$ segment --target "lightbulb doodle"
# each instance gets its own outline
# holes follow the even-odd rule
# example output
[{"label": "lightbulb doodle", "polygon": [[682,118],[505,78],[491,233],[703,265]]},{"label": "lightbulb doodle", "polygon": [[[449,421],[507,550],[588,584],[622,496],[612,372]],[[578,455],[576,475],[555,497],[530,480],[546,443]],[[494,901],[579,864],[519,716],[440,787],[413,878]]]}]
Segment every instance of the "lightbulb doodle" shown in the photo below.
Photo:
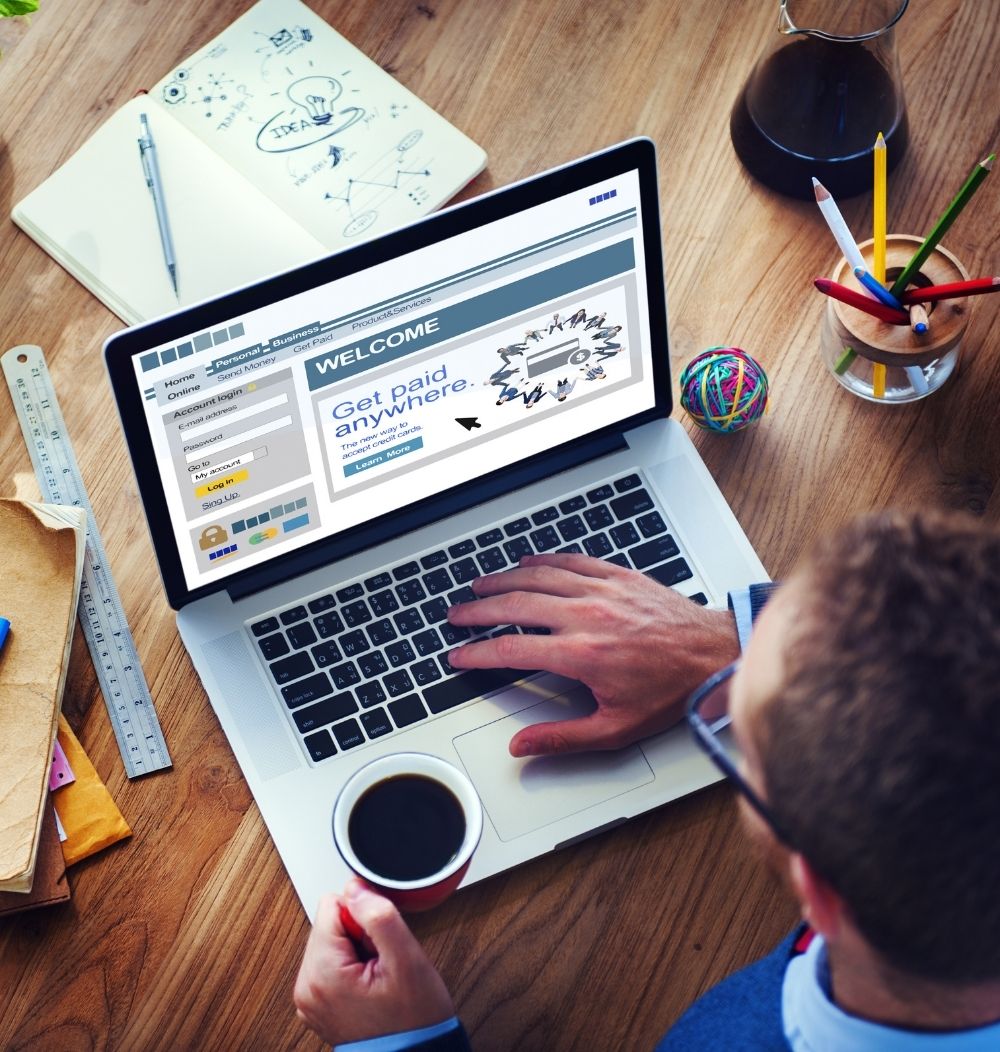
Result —
[{"label": "lightbulb doodle", "polygon": [[337,79],[329,76],[313,75],[294,80],[286,89],[286,97],[290,104],[271,117],[257,133],[256,144],[260,151],[270,153],[285,153],[307,148],[341,133],[364,118],[365,110],[358,106],[338,107],[338,101],[343,93],[343,88]]}]

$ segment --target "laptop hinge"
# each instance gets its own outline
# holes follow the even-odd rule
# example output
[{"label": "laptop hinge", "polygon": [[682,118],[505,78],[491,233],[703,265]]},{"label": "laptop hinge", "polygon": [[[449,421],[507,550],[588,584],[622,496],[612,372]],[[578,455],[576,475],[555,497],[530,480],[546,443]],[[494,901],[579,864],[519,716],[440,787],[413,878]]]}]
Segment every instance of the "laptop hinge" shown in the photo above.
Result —
[{"label": "laptop hinge", "polygon": [[308,549],[290,554],[256,569],[248,577],[225,586],[229,597],[234,602],[367,548],[407,533],[560,472],[629,447],[623,433],[617,431],[610,434],[598,436],[571,443],[569,447],[542,454],[489,477],[464,484],[458,491],[427,499],[405,510],[384,516],[378,522],[361,525]]}]

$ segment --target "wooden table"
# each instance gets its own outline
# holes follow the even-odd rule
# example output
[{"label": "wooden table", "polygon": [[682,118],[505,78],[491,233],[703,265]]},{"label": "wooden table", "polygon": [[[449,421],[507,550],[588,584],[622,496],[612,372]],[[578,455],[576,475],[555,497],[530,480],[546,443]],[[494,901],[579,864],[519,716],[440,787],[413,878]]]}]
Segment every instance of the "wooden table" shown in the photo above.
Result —
[{"label": "wooden table", "polygon": [[[615,3],[313,0],[320,15],[488,150],[489,168],[466,193],[484,191],[634,134],[647,133],[659,144],[673,375],[699,350],[718,343],[738,344],[760,357],[773,383],[772,410],[763,422],[742,436],[694,435],[697,445],[772,574],[781,577],[811,537],[870,507],[929,505],[960,509],[1000,522],[999,303],[981,298],[974,308],[960,375],[926,401],[903,408],[867,404],[838,387],[817,356],[822,303],[809,280],[830,270],[836,253],[815,206],[778,197],[750,181],[732,154],[727,131],[729,107],[758,53],[776,31],[777,0],[627,0]],[[321,1048],[295,1018],[290,995],[308,925],[232,755],[178,639],[160,584],[100,357],[100,344],[120,323],[6,219],[0,233],[0,348],[30,341],[44,348],[174,760],[171,773],[127,782],[85,646],[77,633],[64,709],[134,830],[133,839],[71,869],[72,903],[0,922],[0,1046],[4,1049]],[[729,791],[719,787],[466,891],[412,925],[441,969],[478,1049],[646,1049],[699,993],[772,946],[795,921],[794,907],[750,854]],[[29,26],[6,23],[0,37],[0,213],[35,187],[126,100],[224,28],[247,3],[144,4],[120,0],[45,0]],[[890,230],[924,232],[976,162],[1000,141],[1000,100],[992,62],[1000,46],[1000,0],[913,0],[898,37],[912,126],[910,151],[890,181]],[[973,274],[997,272],[1000,187],[995,174],[945,240]],[[0,472],[6,493],[34,491],[29,460],[9,402],[0,414]],[[845,217],[857,232],[869,228],[869,197],[844,202]]]}]

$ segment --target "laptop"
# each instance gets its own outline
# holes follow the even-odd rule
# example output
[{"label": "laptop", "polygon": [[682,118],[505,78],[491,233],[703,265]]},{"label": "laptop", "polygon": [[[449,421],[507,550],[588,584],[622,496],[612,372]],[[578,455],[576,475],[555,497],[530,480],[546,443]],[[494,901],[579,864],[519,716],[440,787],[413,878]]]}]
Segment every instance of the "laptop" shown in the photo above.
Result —
[{"label": "laptop", "polygon": [[581,552],[640,570],[700,603],[724,607],[728,590],[766,579],[766,573],[681,425],[672,419],[655,148],[649,139],[635,139],[424,218],[392,233],[110,337],[105,346],[106,361],[162,578],[180,633],[307,914],[349,875],[333,844],[330,819],[339,789],[356,768],[392,751],[435,753],[468,772],[485,806],[484,834],[465,882],[475,881],[593,834],[717,780],[716,771],[679,727],[617,752],[530,759],[510,758],[506,744],[521,726],[591,712],[595,702],[579,684],[547,674],[503,670],[455,673],[446,658],[453,646],[519,626],[453,627],[446,620],[448,605],[470,599],[474,577],[514,566],[527,552]]}]

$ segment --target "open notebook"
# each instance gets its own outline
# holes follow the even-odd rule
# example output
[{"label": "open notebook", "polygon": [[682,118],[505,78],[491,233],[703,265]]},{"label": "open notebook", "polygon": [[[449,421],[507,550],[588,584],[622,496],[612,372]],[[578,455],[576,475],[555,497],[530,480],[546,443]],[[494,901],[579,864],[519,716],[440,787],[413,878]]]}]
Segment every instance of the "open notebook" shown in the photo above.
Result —
[{"label": "open notebook", "polygon": [[[13,209],[12,219],[129,325],[188,305],[405,224],[443,204],[485,167],[484,151],[398,83],[298,0],[262,0],[144,95],[125,103],[61,168]],[[164,261],[152,198],[146,185],[138,147],[141,113],[146,113],[155,143],[177,262],[178,292],[175,296]]]}]

